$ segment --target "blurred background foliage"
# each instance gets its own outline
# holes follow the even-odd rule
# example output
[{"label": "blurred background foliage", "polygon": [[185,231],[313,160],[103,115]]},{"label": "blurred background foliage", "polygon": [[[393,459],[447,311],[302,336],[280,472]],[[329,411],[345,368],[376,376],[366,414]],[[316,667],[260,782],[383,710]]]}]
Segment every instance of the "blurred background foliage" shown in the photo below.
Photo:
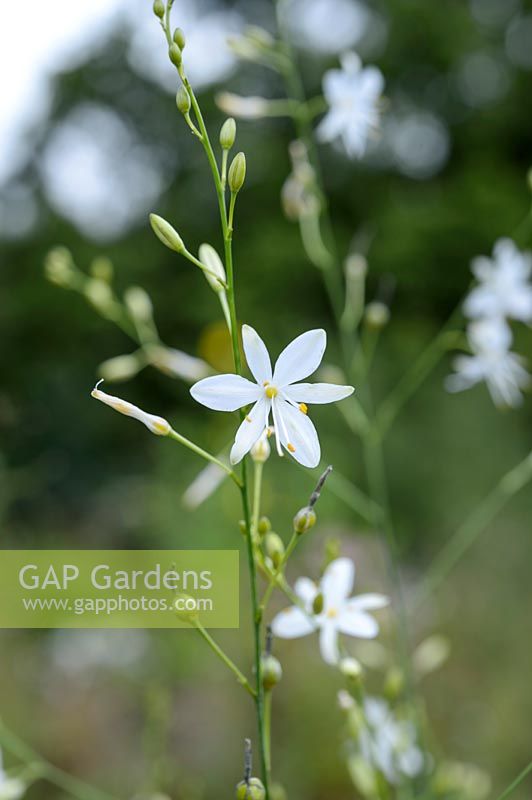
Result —
[{"label": "blurred background foliage", "polygon": [[[101,361],[135,349],[123,333],[104,320],[79,296],[46,283],[43,256],[55,244],[66,244],[83,270],[101,253],[113,260],[116,291],[141,284],[151,295],[162,340],[223,370],[229,366],[229,351],[216,299],[197,270],[161,246],[148,227],[147,213],[154,209],[175,224],[192,252],[205,240],[221,249],[215,198],[203,153],[174,107],[175,74],[166,68],[164,44],[148,1],[117,4],[117,14],[56,74],[46,110],[16,137],[25,154],[5,173],[0,202],[1,265],[0,510],[4,548],[240,547],[238,496],[226,484],[196,512],[184,509],[181,495],[201,467],[193,455],[96,405],[89,396]],[[351,163],[335,148],[319,149],[336,233],[345,253],[352,242],[366,250],[369,264],[368,298],[379,297],[394,278],[390,323],[381,340],[372,376],[377,397],[385,395],[453,310],[470,283],[469,262],[475,254],[490,252],[495,238],[519,231],[518,245],[531,246],[531,230],[520,226],[531,205],[525,176],[532,162],[530,113],[532,9],[520,0],[381,0],[312,0],[292,3],[292,25],[308,95],[319,94],[322,71],[336,64],[336,51],[351,45],[385,74],[387,103],[382,135],[363,162]],[[123,796],[158,791],[189,800],[229,796],[240,771],[242,738],[252,730],[251,709],[193,632],[2,632],[0,715],[54,762]],[[448,757],[476,763],[490,772],[495,789],[502,788],[530,758],[531,693],[530,492],[515,497],[412,622],[415,641],[434,630],[450,637],[451,661],[422,687],[438,747]],[[408,593],[465,514],[530,447],[531,402],[518,412],[497,413],[483,387],[449,397],[441,385],[450,363],[444,361],[400,416],[387,444],[386,457]],[[288,119],[238,123],[238,147],[248,155],[248,180],[238,203],[235,248],[239,316],[259,330],[274,353],[302,330],[321,325],[329,331],[328,364],[338,356],[333,322],[319,275],[304,258],[297,229],[280,211],[280,189],[290,169],[287,147],[295,134]],[[341,758],[340,713],[336,708],[336,680],[320,661],[315,640],[278,645],[286,676],[275,695],[274,763],[294,798],[354,798]],[[219,53],[226,32],[251,22],[274,30],[272,4],[260,0],[195,7],[176,0],[174,20],[197,37],[193,69],[206,119],[214,137],[224,118],[214,102],[219,83],[237,93],[283,96],[275,74]],[[124,386],[106,388],[171,421],[176,429],[218,453],[229,441],[236,421],[194,405],[186,385],[148,368]],[[291,567],[291,577],[317,572],[328,536],[357,561],[359,587],[388,589],[380,545],[349,508],[328,492],[320,502],[319,524]],[[312,488],[314,477],[273,456],[266,471],[265,510],[282,536]],[[325,459],[356,484],[364,479],[360,451],[346,442],[342,417],[330,406],[316,411]],[[242,583],[242,629],[220,636],[242,666],[248,664],[246,584]],[[530,354],[531,334],[521,331],[516,350]],[[39,782],[30,795],[45,796],[54,792]],[[52,4],[50,25],[68,11]],[[528,798],[531,786],[515,792],[516,800]]]}]

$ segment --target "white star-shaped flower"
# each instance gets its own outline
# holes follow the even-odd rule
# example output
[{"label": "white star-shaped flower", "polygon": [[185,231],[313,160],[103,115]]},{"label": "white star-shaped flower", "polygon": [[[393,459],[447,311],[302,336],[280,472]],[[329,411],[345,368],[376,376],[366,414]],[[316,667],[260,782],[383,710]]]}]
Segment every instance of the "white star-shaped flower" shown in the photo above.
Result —
[{"label": "white star-shaped flower", "polygon": [[496,318],[477,321],[468,326],[467,335],[473,355],[459,355],[453,361],[454,374],[447,377],[445,385],[449,392],[458,392],[468,389],[480,382],[485,381],[494,403],[498,406],[517,407],[522,401],[521,391],[530,385],[530,376],[525,368],[523,359],[518,355],[510,351],[512,336],[511,331],[504,321]]},{"label": "white star-shaped flower", "polygon": [[300,463],[307,467],[317,467],[321,456],[320,445],[315,427],[307,415],[307,404],[322,404],[338,401],[352,394],[353,387],[322,383],[311,384],[297,382],[313,373],[321,362],[326,346],[326,335],[323,329],[312,330],[298,336],[280,354],[273,370],[266,346],[255,330],[246,324],[242,326],[242,337],[246,360],[255,382],[234,374],[224,374],[206,378],[195,384],[190,391],[195,400],[213,410],[231,412],[253,403],[253,406],[239,427],[230,456],[231,463],[236,464],[246,455],[268,427],[271,412],[278,453],[283,456],[282,446]]},{"label": "white star-shaped flower", "polygon": [[367,727],[361,730],[359,736],[359,743],[361,752],[366,761],[373,765],[382,772],[390,783],[395,784],[400,782],[401,776],[414,777],[423,770],[425,760],[422,752],[416,744],[416,734],[415,727],[410,721],[397,719],[387,703],[383,699],[371,697],[365,697],[363,708]]},{"label": "white star-shaped flower", "polygon": [[[389,603],[388,598],[380,594],[371,593],[350,597],[354,585],[355,567],[353,561],[347,558],[338,558],[328,565],[318,586],[306,577],[297,579],[294,589],[305,610],[298,606],[290,607],[280,612],[272,621],[272,633],[279,638],[298,638],[319,630],[321,655],[326,663],[337,664],[339,660],[338,635],[342,634],[362,638],[375,638],[379,631],[379,624],[367,612],[385,607]],[[313,614],[314,602],[319,594],[323,597],[323,610],[318,614]]]},{"label": "white star-shaped flower", "polygon": [[487,318],[504,317],[532,323],[532,286],[530,279],[532,268],[532,258],[530,254],[519,251],[512,240],[505,238],[497,241],[494,246],[492,259],[482,256],[475,258],[472,263],[472,271],[479,283],[469,294],[464,304],[464,311],[467,316],[474,318]]},{"label": "white star-shaped flower", "polygon": [[360,158],[364,155],[370,134],[377,129],[379,120],[379,99],[384,86],[384,78],[379,69],[373,66],[362,68],[360,58],[353,52],[347,52],[340,57],[342,69],[329,70],[324,74],[323,89],[329,110],[317,128],[317,137],[324,142],[330,142],[340,137],[349,156],[353,158]]}]

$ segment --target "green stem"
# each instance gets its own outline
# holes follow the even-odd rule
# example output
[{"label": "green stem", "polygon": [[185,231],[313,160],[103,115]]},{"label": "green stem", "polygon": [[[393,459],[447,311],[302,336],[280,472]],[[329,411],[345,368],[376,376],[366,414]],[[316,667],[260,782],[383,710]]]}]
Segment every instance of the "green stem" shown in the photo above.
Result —
[{"label": "green stem", "polygon": [[235,676],[238,682],[250,693],[252,697],[255,697],[255,692],[247,679],[240,670],[215,641],[201,624],[197,620],[193,623],[195,628],[219,658],[230,670]]},{"label": "green stem", "polygon": [[168,434],[169,438],[171,438],[206,460],[218,466],[222,469],[229,475],[239,488],[242,488],[242,484],[240,479],[234,471],[229,466],[225,464],[216,457],[207,451],[206,451],[174,430],[172,428]]},{"label": "green stem", "polygon": [[258,543],[258,527],[260,514],[260,510],[262,486],[263,466],[263,462],[254,462],[254,484],[253,501],[252,524],[252,536],[255,543]]},{"label": "green stem", "polygon": [[527,766],[507,788],[496,800],[505,800],[522,782],[532,771],[532,760]]},{"label": "green stem", "polygon": [[416,599],[416,606],[422,603],[433,592],[439,587],[463,555],[474,543],[478,537],[495,517],[516,493],[532,480],[532,452],[518,464],[503,476],[491,492],[475,508],[450,539],[429,567]]},{"label": "green stem", "polygon": [[265,742],[266,768],[268,776],[271,777],[271,729],[272,707],[272,694],[271,689],[265,692],[264,718],[265,738]]},{"label": "green stem", "polygon": [[2,720],[0,720],[0,744],[14,756],[29,765],[35,765],[40,777],[48,781],[79,800],[115,800],[112,796],[89,785],[60,769],[44,759],[35,751],[8,728]]}]

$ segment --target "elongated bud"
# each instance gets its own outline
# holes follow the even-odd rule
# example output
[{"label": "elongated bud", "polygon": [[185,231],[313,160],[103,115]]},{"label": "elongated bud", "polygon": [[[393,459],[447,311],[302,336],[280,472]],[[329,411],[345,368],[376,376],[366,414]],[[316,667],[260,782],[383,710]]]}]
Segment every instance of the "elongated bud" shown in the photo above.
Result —
[{"label": "elongated bud", "polygon": [[131,286],[124,293],[124,302],[129,312],[134,319],[143,322],[147,322],[151,320],[153,313],[153,306],[150,298],[146,291],[141,287]]},{"label": "elongated bud", "polygon": [[236,121],[231,117],[224,122],[220,131],[219,139],[222,149],[229,150],[234,144],[236,137]]},{"label": "elongated bud", "polygon": [[298,511],[293,520],[294,531],[300,535],[307,532],[315,525],[317,518],[316,514],[313,508],[309,506],[306,506]]},{"label": "elongated bud", "polygon": [[264,542],[264,548],[266,553],[270,558],[275,567],[279,567],[285,552],[284,544],[279,535],[272,531],[270,531],[265,535]]},{"label": "elongated bud", "polygon": [[46,257],[44,266],[46,278],[51,282],[57,285],[66,287],[70,285],[74,276],[74,265],[71,253],[66,247],[56,247],[49,251]]},{"label": "elongated bud", "polygon": [[189,623],[193,623],[198,619],[197,605],[196,601],[191,596],[184,593],[177,593],[174,598],[173,605],[175,611],[178,618]]},{"label": "elongated bud", "polygon": [[246,160],[244,152],[239,152],[233,160],[230,166],[228,174],[228,184],[231,192],[236,193],[241,189],[244,183],[246,172]]},{"label": "elongated bud", "polygon": [[186,249],[182,239],[172,225],[163,218],[158,215],[151,213],[149,216],[151,226],[156,236],[170,249],[178,253],[182,252]]},{"label": "elongated bud", "polygon": [[102,381],[99,381],[95,388],[91,391],[91,396],[109,406],[120,413],[138,420],[144,424],[150,431],[156,435],[165,436],[170,433],[171,427],[167,420],[161,417],[150,414],[130,403],[117,397],[109,395],[102,391],[98,387]]},{"label": "elongated bud", "polygon": [[242,781],[237,785],[236,792],[236,800],[265,800],[266,795],[264,787],[261,780],[255,777],[251,777],[248,782]]},{"label": "elongated bud", "polygon": [[186,42],[184,31],[179,27],[174,30],[173,39],[174,43],[182,50],[184,49]]},{"label": "elongated bud", "polygon": [[114,270],[113,269],[113,265],[110,259],[101,255],[93,260],[90,266],[90,273],[92,277],[110,284],[112,282]]},{"label": "elongated bud", "polygon": [[181,66],[182,60],[182,54],[180,48],[175,42],[170,45],[168,53],[170,61],[177,67]]},{"label": "elongated bud", "polygon": [[226,273],[222,262],[216,250],[210,244],[202,244],[199,249],[199,259],[211,272],[204,272],[205,277],[210,286],[216,293],[223,292],[226,279]]},{"label": "elongated bud", "polygon": [[114,304],[114,298],[113,293],[107,282],[99,279],[90,279],[86,281],[84,288],[84,294],[87,300],[99,311],[105,314],[111,310]]},{"label": "elongated bud", "polygon": [[153,12],[158,18],[163,19],[165,12],[165,6],[163,0],[154,0],[153,7]]},{"label": "elongated bud", "polygon": [[229,115],[242,119],[258,119],[264,117],[268,111],[268,102],[265,98],[256,96],[249,96],[247,97],[228,92],[222,92],[216,95],[216,102],[221,111]]},{"label": "elongated bud", "polygon": [[112,358],[107,360],[101,364],[98,369],[98,373],[102,376],[102,379],[117,382],[124,381],[129,379],[137,374],[143,365],[137,354],[128,354]]},{"label": "elongated bud", "polygon": [[373,301],[368,304],[365,311],[364,320],[367,327],[372,330],[380,330],[386,326],[390,318],[390,312],[388,306],[379,301]]},{"label": "elongated bud", "polygon": [[176,97],[176,105],[179,111],[184,115],[189,113],[191,105],[191,102],[189,94],[187,90],[184,86],[180,86],[177,92]]},{"label": "elongated bud", "polygon": [[262,683],[265,690],[269,691],[280,682],[282,675],[282,667],[278,659],[274,656],[270,654],[264,654],[261,661],[262,667]]},{"label": "elongated bud", "polygon": [[340,672],[349,680],[357,683],[362,679],[363,671],[362,666],[356,658],[351,657],[347,657],[340,660],[339,667]]},{"label": "elongated bud", "polygon": [[324,599],[323,595],[320,591],[315,597],[313,601],[312,608],[314,615],[318,616],[323,612],[324,606]]},{"label": "elongated bud", "polygon": [[258,532],[260,536],[263,536],[271,530],[271,523],[268,517],[263,516],[259,519],[258,526]]},{"label": "elongated bud", "polygon": [[261,435],[261,436],[253,446],[250,451],[250,456],[255,463],[263,463],[267,461],[271,453],[271,449],[267,434],[265,433]]}]

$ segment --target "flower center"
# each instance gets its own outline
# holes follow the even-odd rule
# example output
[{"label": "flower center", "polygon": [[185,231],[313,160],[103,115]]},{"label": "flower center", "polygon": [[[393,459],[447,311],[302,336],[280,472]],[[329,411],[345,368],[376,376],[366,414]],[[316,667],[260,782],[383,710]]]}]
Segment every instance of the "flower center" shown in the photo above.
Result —
[{"label": "flower center", "polygon": [[275,386],[269,385],[267,385],[265,389],[265,393],[268,398],[272,399],[278,395],[278,390]]},{"label": "flower center", "polygon": [[334,619],[338,614],[338,613],[337,609],[333,608],[331,608],[326,612],[326,616],[330,619]]}]

